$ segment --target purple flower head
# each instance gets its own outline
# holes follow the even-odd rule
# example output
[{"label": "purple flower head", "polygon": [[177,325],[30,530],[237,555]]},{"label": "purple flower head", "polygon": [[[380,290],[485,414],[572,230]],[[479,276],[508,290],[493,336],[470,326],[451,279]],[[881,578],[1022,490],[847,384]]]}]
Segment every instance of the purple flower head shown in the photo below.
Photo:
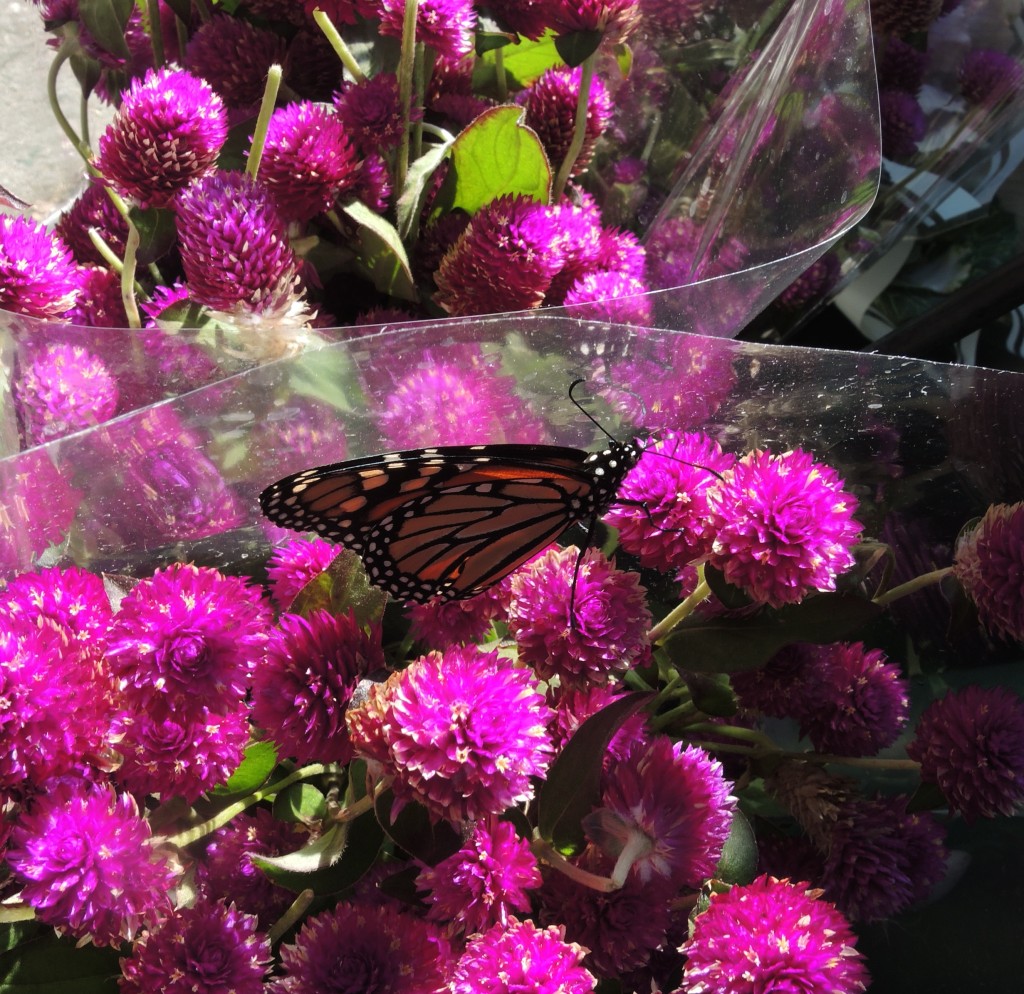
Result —
[{"label": "purple flower head", "polygon": [[444,258],[435,275],[438,303],[451,314],[464,315],[521,310],[540,306],[554,277],[564,266],[565,249],[557,220],[557,211],[522,195],[499,197],[478,211],[463,234]]},{"label": "purple flower head", "polygon": [[698,278],[709,278],[739,271],[745,267],[750,253],[746,245],[732,236],[722,245],[716,245],[713,259],[697,255],[704,233],[703,226],[692,217],[670,218],[653,228],[646,243],[646,250],[649,267],[649,282],[654,289],[665,289],[691,284]]},{"label": "purple flower head", "polygon": [[652,323],[653,303],[647,295],[649,288],[644,281],[618,272],[596,271],[587,274],[572,284],[565,296],[564,303],[572,315],[577,318],[643,326]]},{"label": "purple flower head", "polygon": [[307,618],[292,614],[284,614],[271,634],[266,659],[256,671],[253,686],[253,719],[278,746],[281,752],[301,764],[313,761],[347,763],[353,756],[345,722],[345,709],[360,679],[384,665],[379,629],[367,633],[351,613],[343,617],[318,610]]},{"label": "purple flower head", "polygon": [[563,929],[553,925],[540,929],[531,921],[520,921],[512,917],[507,923],[500,923],[471,939],[456,966],[450,988],[452,994],[518,994],[529,991],[533,994],[584,994],[594,990],[597,980],[581,965],[585,950],[575,943],[566,942]]},{"label": "purple flower head", "polygon": [[328,104],[342,81],[343,67],[325,35],[313,21],[298,30],[290,39],[283,69],[284,83],[301,99],[309,99]]},{"label": "purple flower head", "polygon": [[477,642],[487,633],[496,618],[503,618],[505,614],[505,604],[501,591],[496,587],[475,596],[459,600],[442,601],[435,598],[422,604],[409,604],[405,611],[410,623],[410,633],[418,640],[424,642],[432,649],[444,649],[455,644]]},{"label": "purple flower head", "polygon": [[639,0],[639,8],[643,23],[649,32],[654,28],[659,34],[664,33],[674,40],[688,40],[695,37],[703,15],[719,7],[718,3],[710,3],[705,0]]},{"label": "purple flower head", "polygon": [[397,147],[402,137],[403,124],[399,97],[397,75],[383,72],[359,82],[347,82],[335,96],[334,103],[347,135],[362,151],[379,151]]},{"label": "purple flower head", "polygon": [[102,175],[123,194],[144,207],[167,205],[189,183],[212,169],[227,136],[227,118],[223,103],[206,81],[180,69],[149,70],[144,79],[135,81],[125,93],[116,117],[100,138],[96,165]]},{"label": "purple flower head", "polygon": [[60,238],[52,234],[40,223],[16,216],[0,214],[0,309],[43,319],[62,319],[74,304],[80,289],[81,277],[70,251]]},{"label": "purple flower head", "polygon": [[[580,91],[582,68],[551,68],[517,96],[515,101],[525,107],[525,124],[536,132],[555,171],[560,167],[571,145]],[[585,138],[570,175],[577,176],[587,168],[593,156],[597,141],[608,127],[612,113],[611,98],[599,77],[593,76],[587,104]]]},{"label": "purple flower head", "polygon": [[89,264],[81,268],[81,289],[74,307],[66,314],[69,321],[75,325],[102,328],[127,328],[129,325],[121,293],[120,276],[114,270]]},{"label": "purple flower head", "polygon": [[472,645],[423,656],[402,672],[386,705],[382,731],[395,778],[394,791],[399,800],[416,799],[435,816],[456,822],[502,813],[510,806],[529,800],[533,795],[532,778],[544,776],[553,751],[546,726],[550,713],[531,673],[492,653],[484,653]]},{"label": "purple flower head", "polygon": [[269,929],[287,909],[295,898],[293,893],[273,883],[265,873],[253,863],[251,856],[280,856],[300,849],[309,839],[308,832],[299,825],[278,820],[265,808],[255,808],[237,815],[225,826],[214,833],[197,865],[196,877],[200,892],[212,901],[221,896],[245,913],[256,915],[261,929]]},{"label": "purple flower head", "polygon": [[944,828],[928,813],[907,813],[907,797],[892,796],[866,800],[851,800],[842,812],[827,840],[828,847],[821,879],[825,894],[850,920],[873,921],[892,917],[927,897],[931,890],[945,875],[947,854],[944,844]]},{"label": "purple flower head", "polygon": [[801,721],[813,714],[815,689],[813,680],[820,655],[818,646],[808,643],[794,643],[782,648],[762,668],[730,674],[730,683],[743,707],[776,718],[791,717]]},{"label": "purple flower head", "polygon": [[867,650],[859,643],[838,643],[820,648],[802,677],[806,691],[806,705],[799,716],[802,734],[807,735],[817,751],[850,756],[869,756],[894,743],[907,720],[909,706],[908,689],[899,666],[888,662],[882,650]]},{"label": "purple flower head", "polygon": [[237,112],[232,118],[247,118],[260,104],[269,68],[284,61],[286,50],[286,40],[276,31],[256,26],[242,18],[221,14],[216,14],[198,28],[190,40],[186,49],[185,64],[188,69],[205,80],[227,107]]},{"label": "purple flower head", "polygon": [[835,577],[855,564],[851,549],[862,530],[852,516],[858,505],[856,498],[842,490],[843,481],[832,468],[815,462],[810,454],[797,449],[778,455],[756,449],[735,464],[721,484],[708,492],[711,531],[715,536],[709,562],[724,573],[726,581],[744,590],[756,602],[777,606],[801,601],[811,590],[834,591]]},{"label": "purple flower head", "polygon": [[115,207],[102,184],[94,179],[67,210],[63,212],[55,227],[55,232],[71,250],[76,260],[82,264],[91,263],[99,265],[107,264],[93,244],[88,235],[89,229],[94,227],[118,257],[123,257],[128,224]]},{"label": "purple flower head", "polygon": [[268,988],[269,994],[309,994],[314,991],[330,991],[342,994],[446,994],[453,961],[450,947],[435,926],[391,907],[339,902],[335,907],[307,920],[293,942],[282,946],[280,952],[283,975],[273,981]]},{"label": "purple flower head", "polygon": [[247,586],[241,578],[224,576],[214,569],[176,563],[140,582],[122,601],[109,636],[108,657],[127,697],[137,704],[139,710],[149,702],[156,706],[165,703],[178,709],[178,715],[200,715],[205,707],[214,715],[234,712],[248,691],[253,669],[264,657],[270,617],[259,588]]},{"label": "purple flower head", "polygon": [[997,50],[985,49],[975,49],[966,55],[959,69],[959,79],[963,95],[969,103],[991,108],[1019,93],[1024,81],[1024,68],[1016,57]]},{"label": "purple flower head", "polygon": [[736,463],[735,457],[724,452],[716,441],[703,434],[672,431],[647,444],[639,461],[626,477],[617,494],[623,503],[615,503],[603,519],[620,531],[620,543],[623,549],[639,557],[643,566],[665,570],[675,570],[708,555],[715,535],[709,527],[708,491],[718,485],[718,478],[706,470],[723,474]]},{"label": "purple flower head", "polygon": [[1024,800],[1024,701],[1006,688],[970,686],[952,692],[929,705],[920,719],[914,739],[907,747],[907,755],[921,763],[921,779],[939,785],[952,810],[960,812],[969,823],[983,816],[1011,815]]},{"label": "purple flower head", "polygon": [[295,538],[273,551],[267,563],[267,574],[273,601],[282,611],[287,610],[303,587],[326,569],[341,551],[341,547],[317,537],[311,539]]},{"label": "purple flower head", "polygon": [[678,994],[751,994],[756,991],[798,994],[827,991],[831,994],[852,994],[866,990],[869,979],[862,955],[855,950],[856,938],[842,914],[806,885],[762,875],[746,886],[734,886],[726,893],[713,893],[709,908],[695,919],[691,938],[681,948],[688,957]]},{"label": "purple flower head", "polygon": [[347,138],[342,120],[333,110],[320,104],[305,101],[287,105],[275,111],[269,123],[260,176],[284,219],[306,222],[332,205],[337,196],[352,186],[358,178],[358,164],[355,153]]},{"label": "purple flower head", "polygon": [[837,253],[830,251],[817,260],[780,294],[776,301],[776,305],[787,311],[799,311],[811,304],[825,297],[840,278],[840,261]]},{"label": "purple flower head", "polygon": [[628,859],[629,872],[645,883],[658,878],[669,881],[674,888],[696,888],[712,876],[729,833],[736,800],[729,795],[731,784],[723,778],[722,765],[696,746],[684,747],[662,735],[649,742],[636,743],[626,758],[612,767],[605,777],[602,793],[602,807],[587,817],[584,824],[588,837],[611,859]]},{"label": "purple flower head", "polygon": [[200,179],[182,192],[177,201],[177,225],[183,269],[192,299],[216,310],[229,311],[239,305],[252,312],[263,313],[279,307],[293,296],[298,264],[289,244],[285,224],[265,187],[244,174],[235,172],[216,172]]},{"label": "purple flower head", "polygon": [[579,32],[599,32],[611,41],[624,42],[639,21],[639,0],[548,0],[547,5],[551,25],[558,34],[571,34]]},{"label": "purple flower head", "polygon": [[519,837],[510,822],[492,820],[490,829],[484,822],[477,823],[471,837],[459,851],[435,866],[423,869],[416,880],[418,889],[428,891],[429,919],[442,923],[450,922],[452,930],[469,934],[486,930],[497,923],[506,923],[515,911],[530,913],[530,900],[526,891],[540,887],[541,874],[527,841]]},{"label": "purple flower head", "polygon": [[[458,58],[467,54],[472,50],[476,17],[472,0],[420,0],[416,16],[416,40],[448,58]],[[380,22],[381,35],[401,37],[404,17],[405,0],[378,0]]]},{"label": "purple flower head", "polygon": [[996,504],[989,507],[975,528],[959,541],[955,552],[954,574],[976,606],[981,623],[989,632],[1019,641],[1024,641],[1024,598],[1020,597],[1024,584],[1024,501],[1013,504]]},{"label": "purple flower head", "polygon": [[12,830],[6,861],[22,888],[22,899],[35,908],[37,920],[64,930],[77,938],[89,937],[95,945],[117,945],[133,938],[140,928],[169,910],[168,890],[175,875],[149,844],[150,830],[133,799],[128,794],[117,795],[112,788],[70,778],[49,781],[46,792],[37,796]]},{"label": "purple flower head", "polygon": [[926,31],[931,24],[942,12],[943,0],[876,0],[871,9],[872,28],[877,33],[892,33],[900,35],[909,35],[917,32]]},{"label": "purple flower head", "polygon": [[10,581],[0,597],[0,616],[13,624],[37,626],[39,619],[48,619],[82,643],[82,649],[90,648],[100,652],[113,615],[103,581],[100,577],[75,566],[66,569],[50,568],[22,574]]},{"label": "purple flower head", "polygon": [[919,144],[927,132],[927,119],[915,96],[909,93],[897,90],[880,91],[881,130],[883,155],[897,162],[904,162],[910,159],[917,153]]},{"label": "purple flower head", "polygon": [[392,181],[387,162],[381,154],[374,152],[367,154],[360,164],[360,173],[354,189],[355,198],[377,213],[385,213],[389,207],[392,190]]},{"label": "purple flower head", "polygon": [[115,414],[118,402],[117,384],[104,363],[80,345],[51,344],[37,354],[21,371],[13,385],[13,392],[26,440],[30,446],[41,444],[108,420]]},{"label": "purple flower head", "polygon": [[524,37],[533,40],[538,40],[550,26],[549,13],[550,3],[546,0],[489,0],[488,8],[497,18],[502,25]]},{"label": "purple flower head", "polygon": [[881,90],[900,90],[917,96],[922,86],[929,59],[928,50],[922,50],[896,36],[890,36],[885,41],[885,49],[878,66],[879,86]]},{"label": "purple flower head", "polygon": [[520,662],[533,667],[544,681],[557,674],[563,685],[606,683],[645,657],[649,651],[648,633],[652,620],[646,602],[646,593],[636,574],[617,570],[599,550],[588,549],[577,567],[580,552],[575,546],[555,548],[512,575],[509,628],[518,645]]},{"label": "purple flower head", "polygon": [[311,17],[314,11],[319,8],[324,11],[335,25],[342,24],[356,24],[359,14],[370,16],[372,4],[372,0],[302,0],[302,5],[307,15]]},{"label": "purple flower head", "polygon": [[264,978],[271,961],[270,939],[258,932],[256,917],[239,912],[234,905],[225,906],[223,901],[200,899],[191,907],[177,909],[155,928],[144,933],[134,944],[131,955],[121,960],[120,994],[148,994],[157,990],[164,994],[220,994],[229,990],[234,994],[263,994]]},{"label": "purple flower head", "polygon": [[601,269],[633,277],[641,281],[645,280],[646,262],[646,251],[632,232],[624,231],[614,228],[604,227],[600,232],[596,262]]},{"label": "purple flower head", "polygon": [[[578,687],[558,687],[557,692],[549,690],[549,702],[554,708],[552,732],[556,753],[560,751],[584,721],[609,705],[623,693],[607,685],[589,684]],[[626,758],[636,742],[646,741],[646,713],[640,712],[627,719],[611,739],[604,758],[605,770]]]},{"label": "purple flower head", "polygon": [[144,708],[121,717],[118,750],[125,759],[116,773],[117,782],[137,796],[156,794],[164,798],[179,797],[192,804],[204,793],[224,783],[241,763],[250,735],[247,706],[242,704],[232,712],[213,714],[207,708],[193,709],[188,713],[147,703]]}]

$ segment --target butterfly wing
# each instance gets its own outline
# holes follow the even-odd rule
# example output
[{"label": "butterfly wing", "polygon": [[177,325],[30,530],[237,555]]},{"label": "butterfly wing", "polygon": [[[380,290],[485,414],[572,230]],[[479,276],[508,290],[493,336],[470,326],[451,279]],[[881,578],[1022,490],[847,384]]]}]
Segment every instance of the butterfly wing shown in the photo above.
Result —
[{"label": "butterfly wing", "polygon": [[629,465],[619,470],[622,459],[611,461],[612,473],[605,472],[608,453],[591,454],[574,448],[534,445],[495,445],[433,448],[388,453],[307,470],[285,478],[264,491],[260,499],[264,513],[277,524],[338,541],[360,555],[373,582],[401,600],[423,601],[435,596],[451,599],[473,596],[494,585],[561,534],[570,523],[606,508]]}]

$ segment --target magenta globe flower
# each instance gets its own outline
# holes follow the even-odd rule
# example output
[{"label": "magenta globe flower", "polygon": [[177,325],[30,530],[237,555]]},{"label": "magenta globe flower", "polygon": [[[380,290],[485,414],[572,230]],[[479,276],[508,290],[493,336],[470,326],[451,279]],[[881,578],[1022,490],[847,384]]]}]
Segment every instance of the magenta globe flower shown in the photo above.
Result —
[{"label": "magenta globe flower", "polygon": [[223,103],[206,81],[180,69],[165,68],[148,72],[143,80],[136,80],[125,93],[116,117],[100,138],[96,165],[101,174],[124,195],[144,207],[167,205],[180,190],[213,168],[227,136],[227,118]]},{"label": "magenta globe flower", "polygon": [[[472,0],[419,0],[416,16],[415,39],[445,57],[456,58],[466,55],[472,50],[476,16]],[[402,36],[405,0],[375,0],[382,35]]]},{"label": "magenta globe flower", "polygon": [[862,529],[852,516],[858,505],[857,498],[842,490],[843,482],[832,468],[815,462],[810,454],[797,449],[777,456],[756,449],[735,464],[718,487],[708,491],[709,531],[715,536],[708,562],[723,573],[728,582],[744,590],[753,601],[777,607],[802,600],[811,590],[834,591],[836,576],[855,564],[851,550]]},{"label": "magenta globe flower", "polygon": [[73,306],[80,291],[81,277],[72,255],[65,244],[38,222],[0,213],[0,309],[43,319],[61,319]]},{"label": "magenta globe flower", "polygon": [[820,899],[805,885],[762,875],[747,886],[734,886],[726,893],[713,893],[708,909],[696,917],[691,938],[681,948],[687,956],[683,979],[677,994],[749,994],[772,991],[781,994],[825,994],[852,994],[866,990],[869,977],[861,954],[855,950],[856,939],[847,922],[834,906]]},{"label": "magenta globe flower", "polygon": [[964,97],[972,104],[991,108],[1019,92],[1024,80],[1024,66],[1012,55],[995,49],[978,49],[970,51],[965,57],[958,72],[959,80]]},{"label": "magenta globe flower", "polygon": [[267,564],[267,573],[273,601],[282,611],[287,610],[303,587],[326,569],[341,551],[340,547],[321,538],[294,538],[272,552]]}]

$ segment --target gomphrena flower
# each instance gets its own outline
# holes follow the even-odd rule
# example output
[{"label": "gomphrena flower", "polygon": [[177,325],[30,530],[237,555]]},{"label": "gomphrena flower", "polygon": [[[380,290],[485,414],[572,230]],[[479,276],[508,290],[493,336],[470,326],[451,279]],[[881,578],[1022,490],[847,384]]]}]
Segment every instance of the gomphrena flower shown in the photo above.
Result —
[{"label": "gomphrena flower", "polygon": [[636,743],[625,759],[614,765],[605,776],[600,809],[585,818],[584,827],[590,839],[610,858],[622,861],[621,878],[626,868],[645,883],[658,878],[669,881],[674,888],[698,888],[714,871],[729,833],[736,801],[729,793],[731,785],[723,776],[722,765],[698,747],[674,743],[664,735],[647,742]]},{"label": "gomphrena flower", "polygon": [[384,708],[382,733],[389,755],[398,800],[415,799],[428,808],[432,815],[457,822],[502,813],[510,806],[529,800],[533,795],[532,778],[544,776],[553,753],[546,724],[551,716],[532,674],[495,653],[484,652],[472,645],[423,656],[402,671]]},{"label": "gomphrena flower", "polygon": [[106,421],[116,413],[119,397],[117,383],[102,360],[79,345],[63,344],[50,344],[34,356],[21,371],[13,385],[14,398],[28,445],[36,445]]},{"label": "gomphrena flower", "polygon": [[308,101],[290,103],[276,110],[270,119],[260,170],[260,179],[266,186],[282,217],[288,220],[305,222],[329,208],[341,193],[355,184],[358,177],[358,161],[341,119],[330,107]]},{"label": "gomphrena flower", "polygon": [[278,856],[298,850],[308,841],[309,835],[301,825],[276,819],[267,808],[255,807],[238,815],[212,835],[196,865],[196,879],[200,892],[212,901],[220,896],[243,912],[256,916],[262,929],[269,929],[294,900],[294,893],[273,883],[266,874],[253,863],[252,856]]},{"label": "gomphrena flower", "polygon": [[644,281],[618,272],[596,271],[587,274],[573,283],[567,292],[563,302],[573,316],[582,319],[638,325],[650,324],[653,306],[647,293],[650,288]]},{"label": "gomphrena flower", "polygon": [[869,756],[894,743],[907,720],[909,705],[908,689],[899,666],[888,662],[882,650],[869,650],[859,643],[837,643],[822,647],[814,655],[814,661],[800,677],[808,689],[806,705],[799,716],[801,732],[809,737],[817,751],[852,756]]},{"label": "gomphrena flower", "polygon": [[346,82],[335,95],[334,104],[347,136],[362,151],[384,150],[397,147],[402,137],[403,121],[399,98],[397,77],[394,73],[382,72],[358,82]]},{"label": "gomphrena flower", "polygon": [[102,175],[123,194],[144,207],[168,205],[178,191],[213,168],[227,136],[227,117],[223,102],[206,81],[180,68],[149,70],[144,79],[135,81],[124,94],[116,117],[100,138],[96,166]]},{"label": "gomphrena flower", "polygon": [[943,11],[943,0],[880,0],[872,6],[871,15],[872,27],[875,32],[891,32],[902,35],[907,35],[921,31],[925,31]]},{"label": "gomphrena flower", "polygon": [[774,304],[786,311],[798,311],[823,298],[838,280],[841,274],[841,263],[838,254],[830,251],[826,253],[818,259],[783,291]]},{"label": "gomphrena flower", "polygon": [[[547,154],[553,169],[557,170],[565,158],[572,141],[583,68],[552,68],[515,97],[517,102],[525,108],[525,124],[536,132]],[[612,116],[611,98],[599,77],[594,76],[591,83],[586,112],[585,138],[570,175],[577,176],[585,170],[591,161],[597,141],[607,128]]]},{"label": "gomphrena flower", "polygon": [[455,967],[450,988],[452,994],[517,994],[528,991],[532,994],[585,994],[595,989],[595,977],[581,965],[585,950],[577,944],[565,941],[564,930],[554,925],[539,929],[533,922],[511,918],[506,924],[498,924],[471,939]]},{"label": "gomphrena flower", "polygon": [[825,894],[850,920],[871,921],[885,919],[901,912],[927,897],[932,889],[945,875],[948,855],[944,843],[945,831],[928,812],[908,813],[906,796],[881,796],[873,799],[850,799],[829,834],[821,881]]},{"label": "gomphrena flower", "polygon": [[813,991],[846,994],[867,990],[869,976],[860,953],[855,950],[856,939],[845,918],[816,891],[805,885],[762,875],[746,886],[734,886],[726,893],[713,893],[708,909],[695,918],[692,936],[681,949],[688,956],[678,994],[748,994],[771,991],[781,994],[806,994]]},{"label": "gomphrena flower", "polygon": [[655,28],[659,31],[682,39],[697,29],[702,16],[709,10],[709,5],[703,0],[639,0],[639,9],[643,18],[644,26],[649,30]]},{"label": "gomphrena flower", "polygon": [[726,581],[744,590],[754,601],[777,606],[801,601],[811,590],[834,591],[836,576],[855,564],[851,549],[860,533],[860,526],[852,517],[858,505],[857,499],[842,489],[843,481],[832,468],[815,462],[810,454],[796,449],[777,456],[765,451],[754,450],[734,465],[720,485],[707,493],[711,517],[708,528],[715,536],[709,562],[724,573]]},{"label": "gomphrena flower", "polygon": [[818,646],[807,643],[793,643],[781,649],[762,668],[730,674],[730,683],[743,707],[776,718],[792,717],[800,721],[811,715],[814,709],[815,681],[807,676],[814,673],[819,657]]},{"label": "gomphrena flower", "polygon": [[718,477],[735,464],[737,457],[725,453],[717,442],[702,433],[685,433],[673,431],[647,443],[640,459],[624,480],[618,492],[618,499],[603,519],[619,531],[620,544],[624,550],[638,556],[642,565],[655,569],[676,570],[708,555],[714,535],[709,526],[708,491],[718,485]]},{"label": "gomphrena flower", "polygon": [[[416,40],[446,57],[457,58],[466,55],[472,50],[476,17],[472,0],[419,0],[416,16]],[[405,0],[377,0],[381,34],[401,37],[404,17]]]},{"label": "gomphrena flower", "polygon": [[965,56],[958,73],[961,89],[965,97],[970,103],[990,108],[1019,92],[1024,80],[1024,69],[1016,57],[998,50],[988,49],[975,49]]},{"label": "gomphrena flower", "polygon": [[98,180],[92,180],[67,210],[63,212],[55,226],[55,233],[68,246],[79,263],[106,264],[89,237],[89,229],[94,228],[118,258],[123,258],[128,223],[117,210],[107,192]]},{"label": "gomphrena flower", "polygon": [[107,267],[90,264],[80,267],[81,287],[75,304],[66,316],[71,323],[78,326],[102,328],[125,328],[129,325],[121,293],[120,276],[116,271]]},{"label": "gomphrena flower", "polygon": [[272,600],[282,610],[287,610],[303,587],[326,569],[341,551],[340,547],[319,537],[309,538],[294,538],[272,551],[267,563],[267,572]]},{"label": "gomphrena flower", "polygon": [[[557,754],[583,722],[609,705],[624,692],[610,686],[592,683],[579,686],[568,686],[549,689],[549,703],[554,709],[554,717],[551,729]],[[641,711],[627,719],[615,733],[608,745],[604,759],[605,769],[624,759],[630,752],[634,744],[646,739],[646,714]]]},{"label": "gomphrena flower", "polygon": [[149,845],[150,829],[130,794],[118,794],[111,788],[68,777],[50,781],[45,792],[36,797],[13,829],[6,860],[22,889],[22,898],[35,909],[38,920],[66,931],[76,938],[89,937],[95,945],[117,945],[134,937],[140,927],[170,910],[168,893],[174,874]]},{"label": "gomphrena flower", "polygon": [[52,621],[76,640],[84,650],[94,649],[101,651],[113,614],[102,578],[76,566],[64,569],[54,567],[23,573],[9,581],[0,598],[0,618],[13,627],[30,626],[37,627],[40,619]]},{"label": "gomphrena flower", "polygon": [[545,5],[549,13],[549,21],[557,34],[570,34],[580,32],[599,32],[611,41],[623,43],[639,21],[639,0],[546,0]]},{"label": "gomphrena flower", "polygon": [[1024,701],[1010,690],[1000,687],[987,688],[971,685],[957,691],[951,691],[928,707],[920,719],[914,739],[907,747],[907,755],[920,762],[922,779],[939,786],[953,810],[961,813],[969,823],[983,816],[1012,815],[1024,799]]},{"label": "gomphrena flower", "polygon": [[479,642],[487,633],[495,619],[503,618],[505,614],[505,600],[502,589],[493,587],[473,597],[446,601],[435,598],[421,604],[409,603],[406,608],[406,615],[410,623],[410,632],[414,638],[434,649],[443,649],[455,644]]},{"label": "gomphrena flower", "polygon": [[314,991],[363,992],[372,991],[376,994],[447,994],[453,954],[437,927],[411,915],[403,914],[391,907],[342,902],[306,921],[293,942],[282,946],[280,956],[284,974],[269,984],[269,994],[309,994]]},{"label": "gomphrena flower", "polygon": [[176,203],[179,246],[185,276],[192,300],[216,310],[231,311],[237,307],[257,314],[275,311],[290,304],[295,291],[297,263],[288,241],[285,223],[272,201],[266,187],[241,172],[218,171],[196,181],[179,196]]},{"label": "gomphrena flower", "polygon": [[922,50],[894,35],[885,41],[885,50],[881,55],[878,67],[878,80],[880,89],[895,89],[918,95],[922,86],[929,59],[928,50]]},{"label": "gomphrena flower", "polygon": [[541,874],[527,841],[519,837],[511,823],[492,819],[488,823],[478,822],[471,837],[458,852],[434,866],[423,869],[417,879],[417,888],[428,892],[426,899],[430,904],[427,918],[442,923],[451,923],[452,930],[469,934],[485,931],[493,925],[506,922],[514,911],[530,913],[530,899],[526,892],[541,885]]},{"label": "gomphrena flower", "polygon": [[916,97],[909,93],[898,90],[886,90],[880,92],[881,130],[883,155],[896,161],[907,161],[917,153],[919,145],[927,132],[927,119]]},{"label": "gomphrena flower", "polygon": [[227,990],[235,994],[261,994],[264,989],[263,981],[271,960],[270,940],[257,931],[256,917],[238,911],[235,906],[201,898],[192,906],[177,909],[156,927],[143,933],[135,943],[130,956],[121,960],[120,994],[149,994],[155,990],[166,994],[221,994]]},{"label": "gomphrena flower", "polygon": [[565,250],[554,210],[523,195],[508,195],[496,199],[478,211],[463,234],[444,258],[435,276],[438,303],[452,315],[467,315],[528,309],[540,306],[554,277],[563,268]]},{"label": "gomphrena flower", "polygon": [[195,715],[202,707],[217,715],[234,711],[248,691],[253,669],[263,659],[269,626],[269,610],[263,602],[259,588],[248,586],[243,579],[223,575],[213,568],[176,563],[137,584],[122,600],[109,636],[107,656],[126,696],[133,701],[170,705]]},{"label": "gomphrena flower", "polygon": [[0,309],[43,319],[61,319],[74,304],[80,288],[80,274],[70,251],[60,238],[52,234],[40,223],[16,216],[0,214]]},{"label": "gomphrena flower", "polygon": [[1013,504],[997,504],[989,507],[977,525],[958,542],[955,555],[954,573],[977,608],[979,619],[989,632],[1024,642],[1024,599],[1020,596],[1024,585],[1024,501]]},{"label": "gomphrena flower", "polygon": [[253,719],[279,747],[282,754],[302,763],[313,761],[347,763],[353,756],[345,722],[345,709],[360,679],[384,665],[379,629],[367,632],[352,614],[336,615],[320,609],[307,617],[284,613],[270,635],[265,661],[256,669],[253,686]]},{"label": "gomphrena flower", "polygon": [[563,684],[607,683],[646,656],[650,648],[647,636],[652,620],[638,574],[618,570],[598,549],[587,549],[580,560],[580,550],[573,546],[554,548],[520,569],[511,578],[508,626],[517,643],[520,662],[533,667],[544,681],[557,674]]},{"label": "gomphrena flower", "polygon": [[538,40],[549,26],[547,0],[490,0],[488,8],[498,19],[502,25],[524,37],[533,40]]}]

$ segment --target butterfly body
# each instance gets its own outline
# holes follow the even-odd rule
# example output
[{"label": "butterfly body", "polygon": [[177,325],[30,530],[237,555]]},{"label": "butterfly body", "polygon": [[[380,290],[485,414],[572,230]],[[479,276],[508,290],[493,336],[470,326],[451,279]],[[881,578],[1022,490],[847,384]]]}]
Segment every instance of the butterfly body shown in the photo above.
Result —
[{"label": "butterfly body", "polygon": [[362,557],[371,581],[398,599],[420,602],[436,597],[459,600],[485,591],[557,538],[572,523],[596,519],[611,504],[622,481],[641,455],[636,445],[611,441],[604,451],[592,453],[570,447],[516,444],[439,447],[391,452],[305,470],[273,484],[260,495],[262,512],[276,524],[340,542]]}]

